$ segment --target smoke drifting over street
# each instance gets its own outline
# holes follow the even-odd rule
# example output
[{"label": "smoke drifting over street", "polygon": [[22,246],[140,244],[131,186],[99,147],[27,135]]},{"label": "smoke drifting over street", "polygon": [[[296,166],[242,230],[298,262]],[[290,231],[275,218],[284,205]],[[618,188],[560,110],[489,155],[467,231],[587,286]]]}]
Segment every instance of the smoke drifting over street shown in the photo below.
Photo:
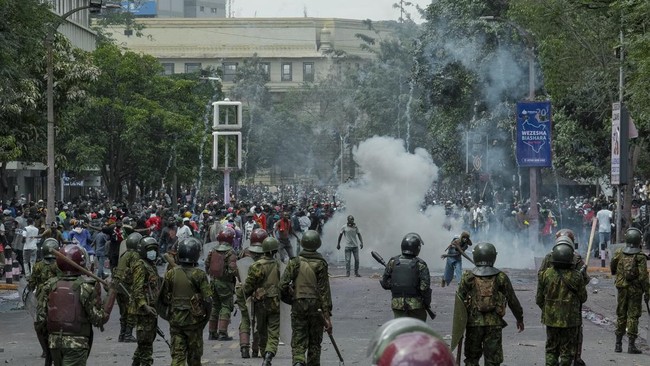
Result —
[{"label": "smoke drifting over street", "polygon": [[[322,252],[334,262],[344,257],[344,246],[337,252],[336,245],[339,232],[348,215],[353,215],[364,240],[364,247],[360,252],[360,266],[380,268],[370,255],[371,250],[379,252],[386,260],[400,253],[400,243],[405,234],[412,232],[420,234],[424,242],[420,255],[428,264],[432,271],[442,271],[446,262],[440,258],[453,237],[468,228],[463,228],[461,220],[449,222],[452,227],[451,231],[442,228],[446,218],[443,205],[429,206],[422,212],[421,205],[427,191],[438,177],[438,168],[424,149],[416,148],[414,153],[407,152],[403,140],[386,137],[374,137],[360,143],[353,153],[355,162],[359,165],[360,175],[358,179],[340,186],[337,198],[345,203],[345,209],[337,212],[324,227]],[[479,238],[494,243],[499,253],[495,266],[505,268],[534,268],[534,256],[541,256],[545,253],[541,247],[539,253],[535,253],[523,243],[528,242],[523,236],[519,242],[509,235],[501,235],[493,238]],[[464,259],[464,268],[472,268],[471,264]],[[478,242],[479,237],[473,236],[474,244]],[[473,248],[467,251],[470,256]]]}]

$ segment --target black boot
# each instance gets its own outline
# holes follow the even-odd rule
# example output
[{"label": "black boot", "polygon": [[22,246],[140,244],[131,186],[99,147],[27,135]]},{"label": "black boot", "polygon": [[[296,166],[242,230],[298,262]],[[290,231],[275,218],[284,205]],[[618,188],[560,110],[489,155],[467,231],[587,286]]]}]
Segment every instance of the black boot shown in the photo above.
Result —
[{"label": "black boot", "polygon": [[125,325],[121,325],[120,328],[120,332],[118,338],[118,342],[124,342]]},{"label": "black boot", "polygon": [[132,335],[133,329],[134,328],[130,326],[126,326],[125,329],[124,333],[123,342],[132,343],[137,342],[137,339]]},{"label": "black boot", "polygon": [[623,335],[616,335],[615,352],[617,353],[621,353],[622,351],[622,341]]},{"label": "black boot", "polygon": [[628,352],[630,354],[640,354],[643,352],[637,348],[635,344],[636,337],[629,337]]},{"label": "black boot", "polygon": [[218,341],[232,341],[233,339],[233,337],[229,336],[228,333],[223,332],[219,332],[217,338]]},{"label": "black boot", "polygon": [[306,366],[306,364],[302,362],[297,362],[292,365],[294,366]]},{"label": "black boot", "polygon": [[264,356],[264,360],[263,361],[262,366],[272,366],[272,364],[271,362],[274,356],[274,353],[270,352],[266,352]]},{"label": "black boot", "polygon": [[250,347],[248,346],[242,346],[241,349],[241,356],[246,359],[251,357],[250,352]]}]

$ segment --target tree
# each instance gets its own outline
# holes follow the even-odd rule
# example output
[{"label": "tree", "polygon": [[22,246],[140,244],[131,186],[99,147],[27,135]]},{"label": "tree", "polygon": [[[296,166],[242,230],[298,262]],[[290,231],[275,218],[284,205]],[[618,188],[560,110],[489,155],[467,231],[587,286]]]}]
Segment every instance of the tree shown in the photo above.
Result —
[{"label": "tree", "polygon": [[[190,185],[198,175],[198,167],[192,157],[199,156],[199,151],[206,129],[202,111],[207,100],[206,93],[215,93],[211,88],[198,84],[196,79],[176,79],[161,75],[162,67],[155,58],[121,50],[116,45],[104,43],[92,55],[101,72],[100,77],[93,85],[93,96],[89,103],[76,109],[70,113],[66,130],[63,151],[70,157],[66,169],[77,172],[89,167],[99,167],[111,198],[119,199],[123,197],[123,183],[129,187],[130,199],[134,199],[136,185],[144,192],[158,188],[161,181],[169,180],[175,168],[180,181]],[[173,170],[169,163],[175,159]]]}]

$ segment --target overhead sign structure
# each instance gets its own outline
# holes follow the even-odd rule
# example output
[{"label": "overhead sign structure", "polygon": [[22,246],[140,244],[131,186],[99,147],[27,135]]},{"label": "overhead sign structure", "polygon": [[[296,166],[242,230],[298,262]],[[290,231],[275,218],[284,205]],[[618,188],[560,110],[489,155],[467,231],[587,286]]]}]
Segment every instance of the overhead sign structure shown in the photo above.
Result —
[{"label": "overhead sign structure", "polygon": [[519,167],[552,167],[552,132],[551,105],[550,101],[545,101],[541,102],[517,102],[517,139],[516,152],[517,162]]},{"label": "overhead sign structure", "polygon": [[220,101],[213,103],[214,110],[213,119],[213,164],[212,168],[215,170],[223,170],[224,178],[224,203],[230,203],[230,171],[237,169],[241,169],[242,163],[242,136],[241,132],[242,124],[242,103],[238,101],[232,101],[225,99],[224,101]]}]

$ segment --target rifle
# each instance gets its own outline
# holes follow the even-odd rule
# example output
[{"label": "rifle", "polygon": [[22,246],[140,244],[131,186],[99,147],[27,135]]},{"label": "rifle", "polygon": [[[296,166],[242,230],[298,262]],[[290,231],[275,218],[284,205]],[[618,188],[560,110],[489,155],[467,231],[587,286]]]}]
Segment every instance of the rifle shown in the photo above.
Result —
[{"label": "rifle", "polygon": [[[328,335],[333,346],[336,352],[340,362],[340,365],[344,365],[344,361],[341,353],[334,338],[332,332],[333,334],[332,330],[328,330]],[[327,320],[322,310],[323,309],[318,309],[318,311],[321,315],[325,323]]]},{"label": "rifle", "polygon": [[[371,251],[371,254],[374,259],[379,263],[385,267],[387,267],[387,265],[383,258],[375,251]],[[436,318],[436,314],[431,310],[430,305],[425,305],[425,309],[428,314],[432,320]],[[423,302],[424,304],[424,298],[423,300],[422,298]]]},{"label": "rifle", "polygon": [[[100,278],[91,272],[89,270],[73,261],[62,253],[57,250],[52,251],[57,258],[61,259],[67,263],[80,271],[85,274],[93,278],[106,287],[111,287],[111,284]],[[171,349],[171,345],[164,335],[164,332],[157,325],[156,331]],[[121,289],[127,297],[131,298],[131,295],[122,283],[118,283]],[[152,311],[151,310],[151,314],[157,316],[158,314]]]}]

